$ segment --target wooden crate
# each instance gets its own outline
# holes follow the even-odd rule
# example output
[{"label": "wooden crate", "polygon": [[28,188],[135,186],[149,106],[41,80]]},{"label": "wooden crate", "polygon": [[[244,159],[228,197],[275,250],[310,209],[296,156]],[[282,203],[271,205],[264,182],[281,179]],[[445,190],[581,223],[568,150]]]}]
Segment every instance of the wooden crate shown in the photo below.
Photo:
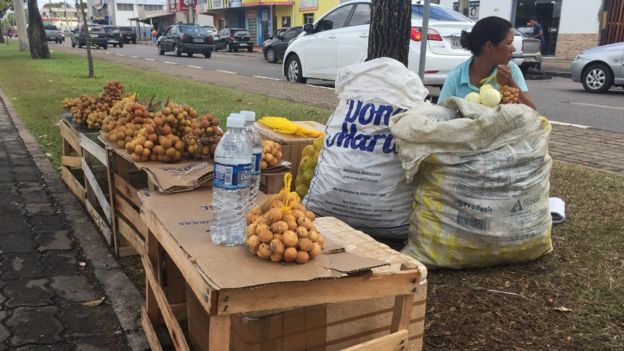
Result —
[{"label": "wooden crate", "polygon": [[[232,317],[233,349],[238,351],[247,350],[251,351],[280,350],[338,350],[388,334],[391,329],[394,304],[394,298],[387,297],[375,299],[347,302],[282,311],[274,311],[262,314],[239,314]],[[351,247],[349,251],[392,263],[396,271],[399,265],[406,267],[418,267],[423,272],[419,286],[413,300],[408,331],[409,337],[407,350],[422,350],[427,287],[426,268],[415,259],[399,253],[367,236],[363,238],[357,235],[357,231],[335,218],[323,218],[318,220],[324,224],[323,228],[331,228],[335,237],[343,238],[345,246]],[[372,270],[379,274],[390,271],[387,267]]]},{"label": "wooden crate", "polygon": [[[291,189],[294,190],[295,182],[301,160],[301,155],[304,147],[313,143],[315,138],[303,137],[278,133],[267,127],[257,124],[257,127],[262,139],[267,139],[275,141],[281,145],[282,155],[282,159],[292,163],[291,171],[293,178]],[[309,129],[315,129],[322,132],[325,128],[325,126],[315,121],[296,121],[295,123],[300,125]]]},{"label": "wooden crate", "polygon": [[143,254],[145,251],[145,238],[147,234],[147,228],[140,216],[141,203],[138,193],[141,190],[149,188],[149,183],[147,175],[144,171],[140,171],[134,164],[125,150],[113,148],[108,148],[108,157],[110,161],[109,174],[109,184],[110,201],[113,210],[112,223],[114,246],[115,252],[120,256],[127,256],[137,254]]},{"label": "wooden crate", "polygon": [[[364,255],[371,251],[381,252],[391,265],[374,269],[372,273],[360,273],[341,278],[264,285],[248,288],[221,290],[212,286],[210,278],[204,275],[188,252],[188,247],[173,233],[169,232],[158,215],[147,205],[141,214],[148,228],[146,254],[142,259],[146,275],[146,303],[142,310],[142,322],[152,350],[161,350],[166,344],[177,350],[316,350],[419,350],[422,339],[426,290],[425,267],[343,224],[338,230],[349,229],[345,236],[348,250],[362,246]],[[257,323],[250,322],[250,314],[266,307],[276,311],[256,318]],[[319,221],[318,225],[325,233],[329,222],[324,226]],[[167,335],[158,334],[163,329],[167,331]],[[192,208],[197,204],[186,202]],[[379,306],[369,306],[379,301]]]},{"label": "wooden crate", "polygon": [[85,207],[87,212],[90,216],[108,244],[112,245],[112,212],[108,195],[109,190],[108,181],[108,160],[106,148],[97,138],[98,133],[89,130],[83,126],[75,126],[71,121],[71,115],[66,113],[59,122],[60,133],[63,138],[63,153],[61,161],[61,177],[71,191]]},{"label": "wooden crate", "polygon": [[63,114],[58,124],[60,133],[63,140],[63,145],[60,171],[61,177],[70,190],[83,205],[86,192],[84,184],[84,174],[82,170],[82,149],[80,145],[80,134],[71,122],[71,115],[67,114]]},{"label": "wooden crate", "polygon": [[266,194],[276,194],[280,192],[284,186],[284,182],[283,178],[286,172],[270,173],[261,173],[260,187],[260,191]]}]

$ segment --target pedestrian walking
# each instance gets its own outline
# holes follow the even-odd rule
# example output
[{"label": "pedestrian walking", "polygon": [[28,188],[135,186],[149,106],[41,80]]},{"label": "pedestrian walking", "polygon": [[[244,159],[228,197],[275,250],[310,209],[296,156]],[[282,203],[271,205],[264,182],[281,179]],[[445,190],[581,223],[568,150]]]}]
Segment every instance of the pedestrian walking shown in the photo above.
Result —
[{"label": "pedestrian walking", "polygon": [[154,44],[158,43],[157,42],[158,31],[157,31],[155,27],[153,27],[151,32],[152,42]]}]

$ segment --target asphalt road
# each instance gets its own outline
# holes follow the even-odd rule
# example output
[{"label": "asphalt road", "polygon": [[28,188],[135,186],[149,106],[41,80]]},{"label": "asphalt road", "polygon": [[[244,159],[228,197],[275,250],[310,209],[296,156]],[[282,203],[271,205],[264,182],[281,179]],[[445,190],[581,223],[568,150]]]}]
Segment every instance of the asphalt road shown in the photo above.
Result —
[{"label": "asphalt road", "polygon": [[[528,80],[529,92],[535,101],[539,111],[551,120],[556,122],[589,126],[600,129],[619,132],[624,132],[624,89],[618,88],[613,88],[606,94],[591,94],[584,91],[580,83],[576,83],[567,78],[554,77],[546,80]],[[181,65],[192,67],[200,67],[207,70],[216,70],[227,73],[244,75],[276,80],[285,80],[281,70],[282,64],[271,64],[265,61],[261,53],[235,52],[231,53],[220,51],[214,52],[211,58],[207,59],[200,55],[196,55],[191,58],[185,56],[177,57],[170,52],[163,56],[158,54],[154,45],[126,45],[122,48],[108,48],[109,55],[116,55],[161,62],[166,68],[167,72],[175,74],[176,66]],[[307,84],[333,87],[333,82],[309,80]],[[439,89],[431,88],[431,94],[436,95]],[[63,46],[70,46],[67,41]],[[50,44],[52,49],[57,44]]]}]

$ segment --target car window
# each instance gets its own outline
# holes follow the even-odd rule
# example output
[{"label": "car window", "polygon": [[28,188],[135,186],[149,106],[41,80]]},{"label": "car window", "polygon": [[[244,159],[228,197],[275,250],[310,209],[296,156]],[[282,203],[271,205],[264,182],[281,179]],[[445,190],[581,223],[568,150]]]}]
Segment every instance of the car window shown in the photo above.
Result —
[{"label": "car window", "polygon": [[56,26],[52,25],[45,25],[44,28],[46,30],[58,30]]},{"label": "car window", "polygon": [[352,15],[348,26],[352,26],[365,25],[370,24],[370,4],[358,4]]},{"label": "car window", "polygon": [[189,34],[208,34],[207,30],[205,28],[198,26],[180,26],[179,28],[182,33]]},{"label": "car window", "polygon": [[131,31],[133,30],[129,27],[120,27],[119,26],[120,30],[125,31]]},{"label": "car window", "polygon": [[[456,11],[439,6],[431,6],[430,8],[429,19],[435,21],[458,22],[473,22],[472,20]],[[423,14],[424,10],[424,6],[415,4],[412,7],[412,18],[422,19]]]},{"label": "car window", "polygon": [[297,36],[300,32],[300,30],[292,29],[294,30],[289,30],[285,32],[282,36],[284,41],[289,41]]},{"label": "car window", "polygon": [[315,30],[317,32],[325,31],[344,27],[346,21],[354,5],[348,5],[339,8],[333,11],[318,21]]},{"label": "car window", "polygon": [[231,35],[234,36],[248,36],[250,35],[248,31],[244,30],[231,30]]}]

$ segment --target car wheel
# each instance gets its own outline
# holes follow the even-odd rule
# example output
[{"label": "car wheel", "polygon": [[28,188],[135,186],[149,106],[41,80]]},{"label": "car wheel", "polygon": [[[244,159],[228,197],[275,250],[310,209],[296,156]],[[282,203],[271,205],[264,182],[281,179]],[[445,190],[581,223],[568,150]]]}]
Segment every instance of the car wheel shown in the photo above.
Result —
[{"label": "car wheel", "polygon": [[582,79],[584,89],[588,92],[593,93],[599,93],[606,92],[611,86],[613,82],[613,75],[611,71],[607,66],[603,64],[598,63],[596,64],[592,64],[586,68],[583,72]]},{"label": "car wheel", "polygon": [[229,52],[232,52],[232,49],[229,43],[226,43],[225,49]]},{"label": "car wheel", "polygon": [[76,47],[76,44],[72,42],[71,47],[74,48]]},{"label": "car wheel", "polygon": [[288,59],[286,66],[286,76],[287,80],[291,82],[304,83],[308,80],[303,77],[302,68],[299,58],[295,55],[291,55]]},{"label": "car wheel", "polygon": [[210,58],[211,57],[211,53],[205,53],[204,56],[206,58]]},{"label": "car wheel", "polygon": [[124,44],[122,43],[120,43],[119,46],[119,48],[123,48]]},{"label": "car wheel", "polygon": [[107,45],[103,45],[102,48],[105,50],[107,50],[108,46]]},{"label": "car wheel", "polygon": [[175,56],[180,57],[181,57],[182,53],[176,45],[174,48],[174,52]]},{"label": "car wheel", "polygon": [[83,45],[80,43],[78,44],[78,48],[82,48]]},{"label": "car wheel", "polygon": [[133,39],[132,42],[134,44],[136,44],[136,39]]},{"label": "car wheel", "polygon": [[266,60],[271,63],[275,63],[278,61],[277,58],[275,50],[273,48],[269,48],[266,53]]},{"label": "car wheel", "polygon": [[157,46],[159,56],[160,55],[164,55],[165,52],[159,43]]},{"label": "car wheel", "polygon": [[187,53],[188,57],[193,57],[193,53],[191,52],[189,52]]},{"label": "car wheel", "polygon": [[248,47],[247,50],[248,52],[252,52],[253,51],[253,47]]},{"label": "car wheel", "polygon": [[118,46],[115,44],[113,44],[113,47],[116,48]]}]

